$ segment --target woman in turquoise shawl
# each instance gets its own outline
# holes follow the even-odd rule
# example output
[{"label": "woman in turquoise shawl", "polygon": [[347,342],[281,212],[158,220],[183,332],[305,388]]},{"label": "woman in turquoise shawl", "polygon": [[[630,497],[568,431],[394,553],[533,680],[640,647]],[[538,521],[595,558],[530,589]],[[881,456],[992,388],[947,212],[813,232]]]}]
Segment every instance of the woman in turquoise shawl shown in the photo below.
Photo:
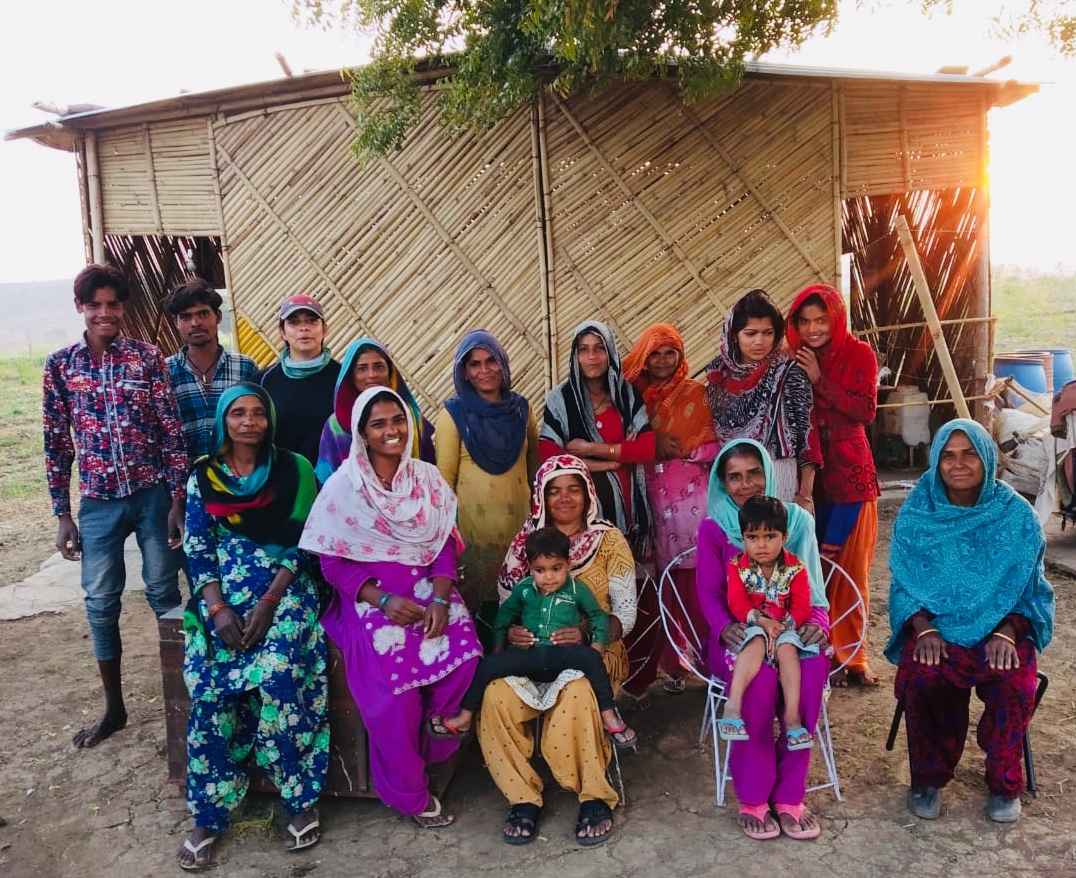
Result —
[{"label": "woman in turquoise shawl", "polygon": [[384,346],[373,338],[359,337],[345,348],[335,386],[333,412],[326,421],[322,431],[317,462],[315,470],[319,484],[324,484],[330,476],[349,456],[352,438],[350,430],[352,408],[359,395],[371,386],[386,386],[398,393],[410,410],[416,429],[416,435],[412,437],[413,456],[430,463],[435,463],[434,428],[422,415],[415,397]]},{"label": "woman in turquoise shawl", "polygon": [[974,421],[959,419],[946,423],[933,438],[929,467],[906,500],[895,522],[890,561],[892,579],[889,606],[892,635],[884,653],[898,668],[894,693],[904,704],[911,776],[908,807],[918,818],[933,819],[940,814],[940,789],[951,780],[965,744],[971,688],[985,704],[977,738],[986,755],[986,780],[990,795],[986,812],[996,822],[1014,822],[1019,818],[1024,781],[1021,760],[1023,737],[1033,714],[1036,683],[1036,656],[1051,640],[1054,614],[1054,593],[1044,574],[1045,537],[1033,509],[1010,487],[996,478],[997,450],[988,432]]},{"label": "woman in turquoise shawl", "polygon": [[[729,684],[737,652],[742,643],[746,626],[730,614],[727,597],[727,572],[730,562],[745,550],[738,512],[750,496],[777,495],[777,481],[771,456],[761,444],[748,438],[728,442],[718,455],[711,470],[706,515],[698,529],[696,580],[698,601],[709,628],[706,659],[710,672]],[[732,781],[739,804],[741,829],[752,839],[765,840],[783,833],[794,839],[812,839],[820,833],[820,823],[803,804],[812,750],[789,750],[783,728],[775,737],[773,720],[782,718],[780,680],[775,668],[765,664],[745,692],[741,713],[750,738],[732,747],[730,758]],[[806,566],[811,586],[811,615],[798,632],[805,644],[817,644],[825,651],[830,619],[813,517],[799,505],[785,502],[789,525],[786,546]],[[825,654],[802,660],[800,695],[804,724],[813,736],[816,729],[830,663]]]},{"label": "woman in turquoise shawl", "polygon": [[318,619],[319,599],[316,585],[298,564],[298,542],[316,492],[315,473],[305,457],[274,446],[276,411],[266,390],[243,382],[224,391],[217,406],[213,442],[216,451],[198,461],[188,483],[184,543],[193,594],[184,619],[185,644],[184,677],[190,696],[187,750],[187,801],[196,825],[178,853],[180,868],[194,872],[211,866],[215,843],[248,790],[248,769],[256,763],[276,785],[288,817],[289,849],[300,850],[319,841],[316,807],[327,771],[329,735],[327,708],[326,642]]}]

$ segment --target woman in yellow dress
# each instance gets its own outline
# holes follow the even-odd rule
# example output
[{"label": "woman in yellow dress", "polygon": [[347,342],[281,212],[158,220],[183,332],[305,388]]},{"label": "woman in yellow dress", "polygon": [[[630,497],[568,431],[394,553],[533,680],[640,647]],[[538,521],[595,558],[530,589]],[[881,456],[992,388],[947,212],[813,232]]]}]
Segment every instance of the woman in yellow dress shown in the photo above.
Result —
[{"label": "woman in yellow dress", "polygon": [[[526,518],[529,510],[530,485],[537,466],[537,427],[527,399],[512,391],[508,356],[493,335],[480,329],[467,334],[456,349],[453,374],[456,395],[446,401],[436,420],[434,434],[438,469],[459,499],[458,527],[467,547],[461,556],[462,578],[458,587],[469,609],[481,620],[491,621],[497,607],[496,576],[520,522]],[[488,628],[480,624],[480,634],[489,633]]]},{"label": "woman in yellow dress", "polygon": [[[606,842],[613,828],[612,811],[619,799],[605,774],[612,751],[593,690],[580,671],[567,670],[550,684],[514,677],[496,680],[487,688],[481,710],[478,734],[484,758],[495,783],[511,804],[503,831],[504,842],[517,845],[531,842],[536,837],[542,802],[542,780],[530,762],[535,750],[533,720],[542,714],[541,753],[559,786],[576,793],[580,803],[575,840],[584,847]],[[588,466],[576,456],[562,454],[550,458],[539,469],[535,479],[533,511],[509,549],[497,586],[505,599],[514,584],[528,574],[524,548],[527,536],[535,529],[553,525],[569,536],[571,575],[589,587],[601,609],[609,614],[609,640],[602,657],[615,693],[628,675],[628,661],[623,639],[633,628],[637,613],[635,563],[627,540],[614,524],[598,517],[598,497]],[[551,634],[553,643],[569,645],[585,642],[580,628],[564,628]],[[522,647],[533,645],[533,634],[521,625],[509,629],[509,643]]]}]

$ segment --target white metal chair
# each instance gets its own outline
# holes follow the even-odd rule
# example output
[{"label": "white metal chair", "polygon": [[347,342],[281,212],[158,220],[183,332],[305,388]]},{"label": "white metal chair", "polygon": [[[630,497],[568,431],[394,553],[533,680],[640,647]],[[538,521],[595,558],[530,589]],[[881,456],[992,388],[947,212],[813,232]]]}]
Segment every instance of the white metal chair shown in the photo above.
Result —
[{"label": "white metal chair", "polygon": [[[708,724],[714,748],[715,804],[719,807],[726,805],[726,786],[731,777],[730,762],[732,742],[727,742],[722,754],[718,726],[718,712],[726,697],[724,682],[698,668],[698,660],[685,655],[673,633],[699,647],[697,655],[701,655],[701,642],[672,579],[672,570],[696,550],[692,547],[674,558],[663,572],[658,585],[659,609],[665,633],[683,665],[707,685],[706,703],[698,741],[702,747]],[[850,643],[840,645],[841,650],[849,650],[847,657],[828,673],[815,738],[818,742],[827,772],[828,782],[808,787],[807,792],[832,788],[838,801],[842,799],[827,706],[833,677],[843,671],[863,647],[863,637]],[[834,576],[843,577],[856,596],[855,600],[837,619],[831,620],[831,630],[851,615],[859,613],[862,632],[867,632],[867,610],[862,595],[851,576],[838,564],[823,556],[822,563],[827,591]],[[666,605],[667,594],[677,602],[688,624],[689,632],[671,615]]]}]

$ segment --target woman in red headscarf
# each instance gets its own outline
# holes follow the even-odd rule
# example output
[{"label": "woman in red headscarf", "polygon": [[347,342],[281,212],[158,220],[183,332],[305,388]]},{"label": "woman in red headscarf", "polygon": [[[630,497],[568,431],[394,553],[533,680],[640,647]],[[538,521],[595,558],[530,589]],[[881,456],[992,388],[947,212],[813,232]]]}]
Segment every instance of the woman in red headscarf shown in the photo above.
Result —
[{"label": "woman in red headscarf", "polygon": [[[830,630],[838,663],[847,659],[858,643],[863,644],[846,667],[847,681],[867,685],[878,684],[868,664],[867,633],[862,622],[869,601],[868,576],[877,536],[877,499],[879,495],[876,472],[865,428],[876,415],[878,366],[874,350],[849,332],[846,308],[839,292],[827,284],[812,284],[799,292],[789,311],[787,334],[789,346],[813,385],[814,400],[813,421],[820,434],[824,464],[815,486],[816,528],[822,553],[842,566],[854,580],[865,602],[864,614],[850,613]],[[836,577],[828,592],[831,620],[840,619],[856,600],[845,579]]]},{"label": "woman in red headscarf", "polygon": [[[698,526],[706,514],[706,497],[710,462],[716,456],[717,444],[704,384],[689,378],[683,340],[676,327],[660,322],[647,328],[623,362],[623,374],[643,399],[652,430],[671,435],[679,443],[680,458],[645,465],[646,486],[654,523],[654,558],[657,576],[681,553],[695,545]],[[641,656],[644,665],[633,672],[625,687],[636,694],[643,691],[653,682],[659,669],[666,675],[665,690],[678,693],[684,689],[683,670],[659,626],[639,626],[650,633],[645,642],[629,643],[629,655],[636,666]],[[689,617],[685,619],[675,598],[667,603],[686,633],[694,629],[703,644],[706,640],[705,622],[695,600],[695,560],[693,555],[680,563],[672,578]],[[685,641],[681,648],[694,648]]]}]

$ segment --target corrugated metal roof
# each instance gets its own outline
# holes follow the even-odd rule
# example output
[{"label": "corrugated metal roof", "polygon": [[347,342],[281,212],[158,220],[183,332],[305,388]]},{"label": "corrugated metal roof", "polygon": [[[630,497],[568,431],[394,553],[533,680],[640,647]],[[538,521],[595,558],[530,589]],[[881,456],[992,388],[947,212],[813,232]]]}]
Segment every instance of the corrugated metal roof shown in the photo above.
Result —
[{"label": "corrugated metal roof", "polygon": [[[96,110],[60,117],[38,125],[7,131],[5,140],[31,138],[44,145],[60,149],[73,149],[76,131],[103,128],[159,120],[246,110],[288,103],[300,94],[304,100],[346,94],[350,88],[337,69],[195,93],[190,93],[122,107]],[[992,106],[1005,106],[1039,90],[1038,84],[954,74],[914,74],[846,68],[835,68],[750,61],[745,64],[746,77],[753,79],[779,79],[784,78],[963,86],[991,91]],[[447,75],[447,68],[418,73],[422,79],[433,80]]]}]

